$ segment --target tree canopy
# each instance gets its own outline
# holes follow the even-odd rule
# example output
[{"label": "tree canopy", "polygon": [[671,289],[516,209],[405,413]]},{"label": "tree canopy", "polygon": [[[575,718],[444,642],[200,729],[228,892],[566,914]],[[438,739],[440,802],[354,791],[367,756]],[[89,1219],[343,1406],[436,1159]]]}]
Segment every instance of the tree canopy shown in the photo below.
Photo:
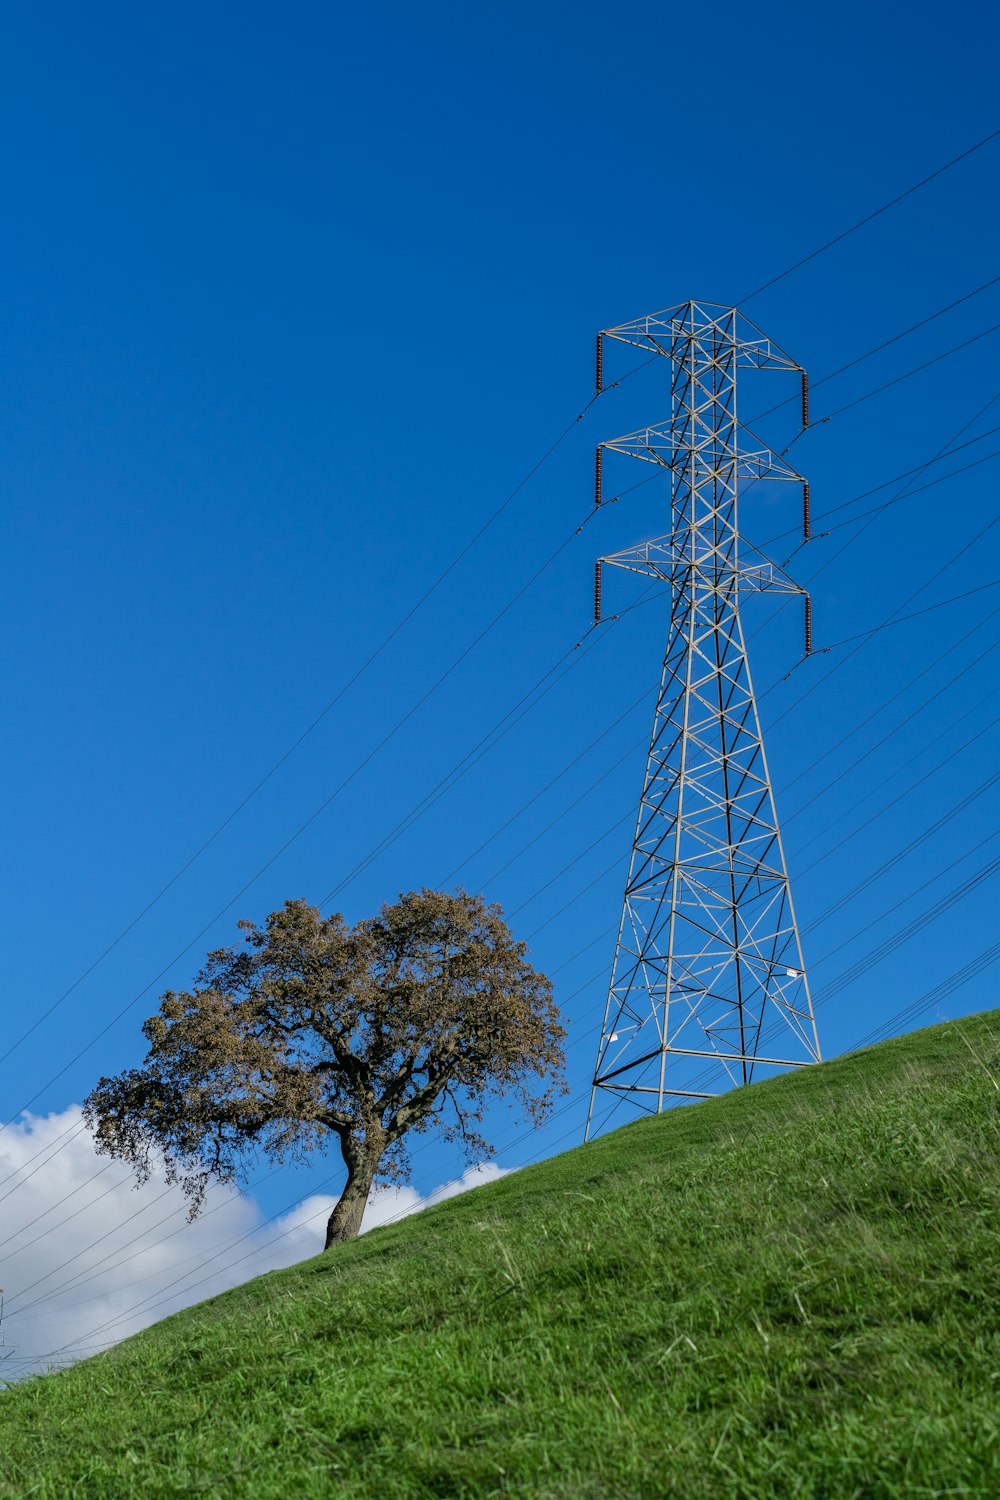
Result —
[{"label": "tree canopy", "polygon": [[272,1162],[304,1162],[336,1135],[347,1170],[346,1185],[327,1225],[326,1247],[357,1234],[373,1182],[408,1172],[407,1137],[434,1129],[461,1145],[469,1162],[493,1153],[480,1128],[490,1097],[513,1095],[534,1122],[545,1117],[561,1084],[564,1035],[548,979],[527,962],[525,944],[514,939],[499,908],[478,895],[423,890],[407,893],[351,927],[339,913],[324,917],[304,900],[290,900],[261,926],[242,920],[242,942],[211,952],[190,993],[167,991],[142,1030],[150,1045],[143,1067],[100,1080],[83,1105],[98,1151],[131,1163],[141,1184],[161,1160],[169,1182],[180,1182],[188,1198],[190,1220],[200,1212],[209,1182],[234,1183],[261,1150]]}]

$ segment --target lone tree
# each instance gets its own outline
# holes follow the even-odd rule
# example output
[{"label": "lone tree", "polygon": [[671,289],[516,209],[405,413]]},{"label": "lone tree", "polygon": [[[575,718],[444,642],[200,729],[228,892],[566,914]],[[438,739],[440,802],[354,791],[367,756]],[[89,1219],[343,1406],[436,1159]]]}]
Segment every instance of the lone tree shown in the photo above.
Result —
[{"label": "lone tree", "polygon": [[561,1083],[563,1029],[552,999],[550,981],[525,961],[526,944],[514,940],[498,906],[463,892],[451,895],[423,888],[382,906],[377,916],[349,927],[338,913],[326,918],[303,900],[289,901],[261,926],[243,920],[244,942],[211,952],[192,992],[168,992],[142,1030],[151,1045],[143,1067],[100,1080],[83,1105],[98,1151],[131,1163],[141,1185],[162,1157],[168,1182],[180,1182],[189,1200],[189,1222],[200,1212],[209,1180],[234,1183],[247,1156],[302,1163],[335,1133],[347,1168],[346,1186],[328,1221],[325,1248],[357,1235],[373,1181],[403,1177],[408,1167],[405,1137],[438,1128],[446,1141],[460,1141],[470,1162],[493,1152],[478,1128],[489,1097],[513,1092],[535,1122],[544,1118]]}]

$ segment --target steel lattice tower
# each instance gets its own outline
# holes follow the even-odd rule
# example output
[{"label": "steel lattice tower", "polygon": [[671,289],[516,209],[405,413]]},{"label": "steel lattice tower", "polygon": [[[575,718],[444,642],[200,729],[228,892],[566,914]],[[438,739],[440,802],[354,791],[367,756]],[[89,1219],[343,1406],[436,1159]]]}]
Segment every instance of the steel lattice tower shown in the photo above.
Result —
[{"label": "steel lattice tower", "polygon": [[598,1088],[622,1096],[652,1112],[668,1102],[705,1098],[781,1068],[819,1061],[820,1051],[740,617],[739,593],[773,591],[804,595],[807,653],[811,645],[808,595],[777,566],[743,541],[738,528],[737,498],[740,481],[785,480],[802,486],[805,539],[809,534],[809,490],[801,475],[736,421],[737,371],[742,368],[800,373],[803,427],[809,422],[806,373],[736,309],[692,301],[606,331],[598,338],[598,389],[602,384],[603,339],[611,338],[664,357],[671,374],[670,423],[603,442],[597,450],[597,501],[600,505],[604,452],[624,453],[670,471],[671,533],[600,560],[597,565],[594,618],[600,619],[601,569],[605,563],[670,583],[669,632],[587,1121],[590,1135]]}]

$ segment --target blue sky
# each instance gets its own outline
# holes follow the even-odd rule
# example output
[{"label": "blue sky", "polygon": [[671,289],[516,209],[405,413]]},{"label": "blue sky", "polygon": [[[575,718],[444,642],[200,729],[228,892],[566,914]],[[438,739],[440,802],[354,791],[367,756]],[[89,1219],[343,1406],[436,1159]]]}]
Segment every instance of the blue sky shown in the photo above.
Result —
[{"label": "blue sky", "polygon": [[[824,14],[799,7],[531,6],[113,5],[40,4],[6,16],[0,59],[6,233],[0,243],[0,469],[3,509],[5,1030],[12,1044],[73,984],[71,995],[0,1063],[2,1115],[65,1116],[101,1076],[142,1061],[140,1025],[164,987],[188,985],[203,953],[291,896],[328,897],[353,920],[408,887],[458,878],[498,899],[555,983],[570,1026],[569,1109],[531,1137],[505,1107],[491,1121],[504,1168],[578,1143],[620,901],[663,640],[663,606],[641,608],[589,641],[545,697],[427,813],[352,879],[355,869],[589,628],[593,558],[664,530],[664,493],[650,485],[592,521],[303,833],[294,836],[590,512],[594,443],[665,416],[667,390],[656,367],[602,398],[389,646],[201,855],[96,966],[92,966],[274,766],[590,399],[595,330],[690,297],[740,305],[818,380],[997,276],[997,140],[807,265],[744,303],[757,287],[992,131],[997,20],[989,7],[849,6]],[[920,916],[996,858],[997,763],[996,624],[1000,590],[980,593],[801,666],[799,613],[751,601],[752,661],[814,995],[852,976],[818,1011],[825,1053],[842,1051],[955,973],[992,941],[997,880],[988,874],[932,922]],[[795,448],[816,516],[1000,423],[999,332],[998,284],[813,391],[814,429]],[[996,579],[997,465],[986,462],[800,552],[791,571],[814,588],[816,646],[833,641]],[[253,1191],[250,1218],[290,1210],[340,1167],[334,1159],[277,1175]],[[797,523],[795,497],[778,492],[744,508],[743,530],[760,542]],[[921,1012],[917,1024],[994,1005],[995,967]],[[414,1156],[416,1194],[461,1177],[462,1161],[434,1145]],[[972,338],[975,343],[845,412],[838,408]],[[748,416],[787,394],[775,376],[740,398]],[[777,448],[795,434],[794,405],[760,426]],[[822,915],[914,840],[918,846],[826,920]],[[1000,449],[988,436],[916,484]],[[879,962],[871,955],[910,923],[918,930]],[[4,1202],[8,1235],[22,1223],[17,1191]],[[94,1213],[110,1230],[128,1191]],[[559,781],[494,838],[498,828],[563,770]],[[0,1263],[9,1290],[24,1266]],[[633,597],[618,574],[615,608]]]}]

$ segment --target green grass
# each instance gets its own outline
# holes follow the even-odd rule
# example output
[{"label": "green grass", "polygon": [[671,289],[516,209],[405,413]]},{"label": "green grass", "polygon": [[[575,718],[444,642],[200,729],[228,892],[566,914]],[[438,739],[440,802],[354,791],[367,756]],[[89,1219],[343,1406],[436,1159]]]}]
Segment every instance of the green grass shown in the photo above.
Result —
[{"label": "green grass", "polygon": [[1000,1011],[917,1033],[821,1066],[637,1124],[287,1270],[270,1274],[189,1309],[68,1370],[32,1379],[0,1397],[0,1497],[210,1497],[268,1500],[515,1496],[541,1500],[914,1497],[1000,1496]]}]

